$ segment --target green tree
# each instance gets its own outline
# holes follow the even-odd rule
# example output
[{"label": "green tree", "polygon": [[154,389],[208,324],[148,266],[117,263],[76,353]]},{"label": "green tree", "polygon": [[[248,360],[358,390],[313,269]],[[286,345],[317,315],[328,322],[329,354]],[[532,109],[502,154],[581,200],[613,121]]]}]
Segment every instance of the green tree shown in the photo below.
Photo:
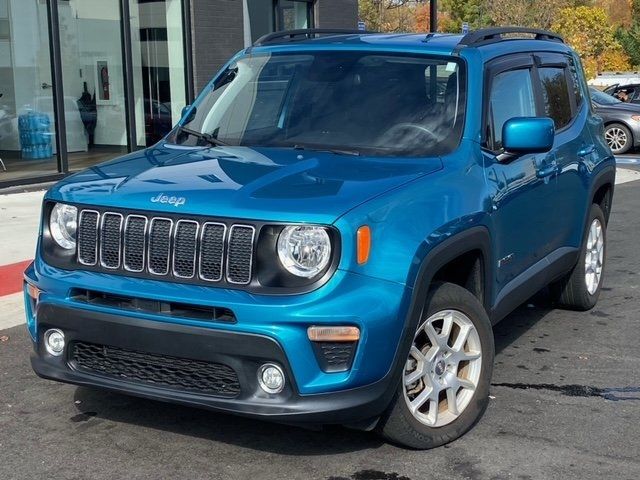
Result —
[{"label": "green tree", "polygon": [[614,35],[614,30],[604,9],[596,7],[582,6],[560,9],[556,20],[552,25],[552,29],[564,36],[565,40],[574,48],[581,57],[588,77],[592,78],[597,73],[606,70],[625,70],[629,68],[629,58]]},{"label": "green tree", "polygon": [[615,37],[626,53],[629,57],[631,65],[635,67],[640,67],[640,24],[634,21],[630,27],[626,28],[620,27],[616,30]]},{"label": "green tree", "polygon": [[490,23],[490,19],[488,12],[487,0],[441,0],[440,7],[443,13],[442,24],[439,29],[443,31],[454,32],[460,32],[463,23],[468,23],[471,29],[476,29],[488,26]]},{"label": "green tree", "polygon": [[416,6],[426,0],[359,0],[359,17],[365,23],[367,30],[386,32],[397,32],[414,31],[416,22]]}]

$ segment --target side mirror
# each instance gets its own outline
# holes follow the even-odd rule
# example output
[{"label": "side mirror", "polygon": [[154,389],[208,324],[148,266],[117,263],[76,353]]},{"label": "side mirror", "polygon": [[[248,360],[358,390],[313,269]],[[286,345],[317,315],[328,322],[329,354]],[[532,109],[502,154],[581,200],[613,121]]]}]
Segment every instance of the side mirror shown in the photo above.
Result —
[{"label": "side mirror", "polygon": [[502,134],[502,142],[505,153],[510,154],[540,153],[547,152],[552,148],[554,142],[555,130],[554,123],[552,119],[545,117],[517,117],[509,120],[504,124]]},{"label": "side mirror", "polygon": [[181,118],[183,122],[183,123],[187,123],[192,120],[195,115],[197,109],[193,108],[193,110],[191,105],[187,105],[182,109],[181,114]]}]

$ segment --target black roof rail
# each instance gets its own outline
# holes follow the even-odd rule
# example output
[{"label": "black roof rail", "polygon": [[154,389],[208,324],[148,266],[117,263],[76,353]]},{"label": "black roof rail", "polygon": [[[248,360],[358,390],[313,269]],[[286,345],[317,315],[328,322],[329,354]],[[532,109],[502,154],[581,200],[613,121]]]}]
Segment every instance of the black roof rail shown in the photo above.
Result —
[{"label": "black roof rail", "polygon": [[564,39],[559,35],[549,31],[539,29],[535,29],[523,27],[496,27],[476,30],[469,33],[464,36],[459,43],[459,46],[479,46],[502,41],[515,39],[512,37],[505,37],[502,35],[519,34],[533,35],[535,40],[544,40],[564,43]]},{"label": "black roof rail", "polygon": [[289,30],[270,33],[263,36],[254,42],[253,46],[260,46],[275,42],[279,40],[290,41],[294,41],[296,37],[306,37],[302,39],[314,38],[320,35],[355,35],[377,33],[375,32],[350,29],[300,29],[298,30]]}]

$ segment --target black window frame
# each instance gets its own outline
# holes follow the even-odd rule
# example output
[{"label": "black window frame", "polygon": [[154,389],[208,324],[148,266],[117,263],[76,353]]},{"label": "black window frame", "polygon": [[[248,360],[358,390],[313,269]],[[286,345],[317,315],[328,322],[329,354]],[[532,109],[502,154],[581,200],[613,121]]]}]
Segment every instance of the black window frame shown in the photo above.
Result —
[{"label": "black window frame", "polygon": [[[571,109],[571,121],[556,131],[557,135],[572,127],[583,108],[590,108],[590,96],[586,93],[579,63],[569,54],[553,52],[532,52],[530,53],[518,53],[500,57],[488,63],[485,70],[485,78],[483,94],[481,145],[483,149],[496,155],[504,151],[500,148],[496,149],[492,139],[488,137],[489,117],[489,109],[493,80],[499,74],[513,70],[529,69],[531,77],[536,108],[536,117],[546,117],[542,82],[539,73],[539,68],[563,68],[566,86],[569,93],[569,98]],[[579,105],[573,92],[573,81],[570,69],[571,63],[576,70],[579,82],[580,91],[582,96],[582,101]]]}]

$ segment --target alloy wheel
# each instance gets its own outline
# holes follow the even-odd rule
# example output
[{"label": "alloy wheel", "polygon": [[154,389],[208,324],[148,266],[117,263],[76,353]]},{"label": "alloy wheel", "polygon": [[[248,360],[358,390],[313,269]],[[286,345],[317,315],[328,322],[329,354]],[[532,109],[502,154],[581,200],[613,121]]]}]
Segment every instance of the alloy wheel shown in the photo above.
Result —
[{"label": "alloy wheel", "polygon": [[417,330],[405,367],[403,378],[403,387],[405,401],[414,418],[430,427],[439,427],[449,424],[459,417],[469,404],[479,383],[482,363],[482,352],[479,334],[471,319],[462,312],[455,310],[444,310],[431,315]]},{"label": "alloy wheel", "polygon": [[585,260],[585,281],[587,289],[590,295],[594,295],[598,288],[602,274],[604,257],[604,243],[603,228],[600,220],[597,218],[593,220],[590,227],[587,240]]},{"label": "alloy wheel", "polygon": [[613,152],[616,153],[624,149],[628,141],[628,137],[625,131],[618,127],[612,127],[607,129],[605,133],[605,139]]}]

